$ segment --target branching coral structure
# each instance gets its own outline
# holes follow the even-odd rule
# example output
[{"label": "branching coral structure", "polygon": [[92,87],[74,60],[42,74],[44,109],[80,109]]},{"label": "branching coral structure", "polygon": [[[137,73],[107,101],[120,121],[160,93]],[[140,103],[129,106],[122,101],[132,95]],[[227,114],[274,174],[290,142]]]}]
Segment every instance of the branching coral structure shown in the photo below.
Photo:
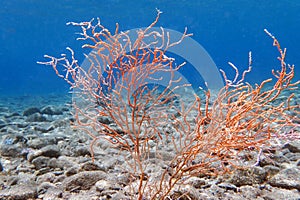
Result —
[{"label": "branching coral structure", "polygon": [[[46,55],[49,61],[39,63],[52,66],[57,75],[67,81],[70,85],[74,95],[73,108],[73,114],[75,118],[74,128],[81,130],[92,138],[91,145],[92,159],[96,159],[94,150],[98,143],[104,140],[108,141],[126,155],[128,166],[127,172],[132,176],[131,193],[133,199],[165,199],[171,196],[177,186],[182,186],[189,177],[203,175],[215,175],[232,172],[236,168],[242,168],[259,163],[259,157],[264,149],[275,147],[282,140],[299,138],[299,105],[290,103],[295,95],[291,92],[289,96],[282,95],[283,91],[292,91],[297,88],[299,81],[293,81],[294,75],[294,67],[285,63],[286,50],[281,48],[276,38],[266,30],[265,31],[272,39],[280,54],[278,58],[280,62],[281,69],[273,72],[275,83],[268,79],[259,84],[252,86],[244,81],[245,75],[251,71],[252,59],[251,52],[249,56],[249,68],[240,75],[237,67],[231,63],[228,64],[236,71],[236,76],[231,81],[222,70],[225,83],[225,87],[218,91],[215,98],[211,98],[211,91],[203,90],[205,95],[201,97],[193,93],[188,101],[180,91],[190,91],[190,85],[181,84],[181,78],[174,75],[183,67],[184,63],[177,65],[174,59],[166,54],[169,48],[180,43],[187,37],[192,36],[185,30],[180,39],[174,42],[170,40],[171,35],[162,28],[157,31],[152,29],[157,23],[161,13],[159,10],[156,19],[146,29],[140,29],[135,32],[136,37],[132,39],[130,31],[124,32],[119,32],[118,23],[113,34],[98,21],[94,21],[68,24],[78,27],[82,30],[78,39],[87,42],[82,48],[92,50],[86,57],[85,65],[79,65],[72,49],[68,48],[70,56],[64,54],[59,58]],[[165,160],[168,166],[162,166],[156,177],[149,177],[147,170],[152,165],[149,161],[152,157],[163,158],[162,146],[167,146],[172,150],[170,159]]]}]

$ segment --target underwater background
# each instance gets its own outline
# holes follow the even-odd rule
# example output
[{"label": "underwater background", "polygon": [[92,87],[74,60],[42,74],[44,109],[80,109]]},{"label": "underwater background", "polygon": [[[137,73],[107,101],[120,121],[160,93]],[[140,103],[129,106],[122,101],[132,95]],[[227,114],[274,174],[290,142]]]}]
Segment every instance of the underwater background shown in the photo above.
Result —
[{"label": "underwater background", "polygon": [[265,28],[275,35],[283,47],[287,47],[287,63],[296,65],[296,81],[300,76],[300,1],[292,0],[262,0],[258,1],[242,0],[129,0],[62,0],[58,1],[42,0],[1,0],[0,5],[0,68],[1,72],[0,79],[0,95],[62,94],[68,94],[69,86],[64,80],[57,77],[51,67],[37,64],[37,61],[45,61],[44,54],[58,57],[61,54],[66,52],[66,47],[71,47],[76,53],[76,57],[81,63],[84,59],[81,48],[82,43],[76,41],[76,32],[80,31],[78,27],[66,26],[66,23],[72,21],[76,22],[89,21],[93,18],[99,17],[102,24],[112,31],[116,30],[114,24],[119,23],[121,31],[147,26],[156,18],[156,8],[163,12],[157,25],[182,32],[186,26],[189,33],[193,33],[192,38],[204,47],[219,68],[230,74],[234,74],[228,64],[229,61],[238,66],[240,70],[248,69],[248,52],[252,50],[253,66],[252,72],[247,76],[246,81],[253,83],[272,77],[271,70],[274,68],[279,70],[280,64],[276,59],[278,52],[272,45],[273,40],[263,32]]}]

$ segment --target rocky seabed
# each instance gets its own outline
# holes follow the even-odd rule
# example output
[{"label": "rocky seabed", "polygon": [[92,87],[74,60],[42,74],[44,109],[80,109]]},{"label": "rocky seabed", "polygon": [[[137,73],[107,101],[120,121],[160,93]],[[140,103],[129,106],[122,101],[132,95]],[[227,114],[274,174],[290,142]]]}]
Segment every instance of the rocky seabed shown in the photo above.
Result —
[{"label": "rocky seabed", "polygon": [[[125,157],[115,148],[110,148],[110,143],[102,142],[97,148],[97,158],[95,162],[91,162],[91,154],[89,145],[90,141],[88,137],[77,130],[72,129],[70,122],[74,120],[70,113],[71,98],[53,95],[45,97],[1,97],[0,106],[0,199],[20,200],[31,199],[59,200],[64,199],[108,199],[121,200],[132,199],[128,192],[130,182],[129,175],[119,170],[126,166]],[[244,199],[273,200],[295,200],[300,199],[300,141],[296,140],[282,144],[281,148],[272,153],[271,159],[262,159],[258,166],[252,167],[247,170],[238,170],[229,175],[218,177],[191,177],[184,186],[176,189],[186,193],[188,197],[180,199],[193,199],[214,200],[221,199],[240,200]],[[156,171],[155,167],[160,165],[153,165],[152,174]],[[165,160],[152,161],[160,163]]]}]

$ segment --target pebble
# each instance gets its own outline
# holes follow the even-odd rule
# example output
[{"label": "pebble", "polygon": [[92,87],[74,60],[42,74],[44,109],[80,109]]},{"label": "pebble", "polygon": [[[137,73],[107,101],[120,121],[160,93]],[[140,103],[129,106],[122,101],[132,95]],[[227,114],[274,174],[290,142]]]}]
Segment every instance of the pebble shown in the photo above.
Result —
[{"label": "pebble", "polygon": [[296,153],[300,153],[300,141],[294,140],[296,141],[289,142],[286,144],[285,144],[283,148],[285,148],[289,149],[290,152]]},{"label": "pebble", "polygon": [[43,107],[40,111],[40,113],[50,115],[62,115],[63,113],[64,112],[60,109],[56,107],[52,106],[47,106]]},{"label": "pebble", "polygon": [[36,107],[29,107],[31,108],[27,108],[25,111],[24,109],[23,116],[28,116],[38,113],[40,113],[40,109]]},{"label": "pebble", "polygon": [[292,190],[285,189],[279,188],[271,188],[268,192],[267,190],[263,196],[262,194],[263,199],[266,200],[299,200],[300,198],[300,192],[294,189]]},{"label": "pebble", "polygon": [[106,180],[100,180],[96,182],[95,186],[97,191],[102,192],[107,190],[111,190],[113,188],[113,184]]},{"label": "pebble", "polygon": [[235,185],[236,186],[250,185],[259,184],[263,183],[266,179],[267,175],[267,173],[265,169],[260,167],[253,167],[248,169],[242,170],[238,170],[233,173],[229,180],[229,182]]},{"label": "pebble", "polygon": [[88,190],[98,181],[106,178],[106,173],[102,171],[87,171],[83,172],[79,172],[79,173],[68,177],[64,180],[62,184],[64,189],[68,191]]},{"label": "pebble", "polygon": [[300,168],[298,167],[292,167],[294,168],[290,168],[284,169],[277,174],[269,180],[270,185],[281,188],[290,189],[296,189],[300,191]]},{"label": "pebble", "polygon": [[15,185],[11,187],[6,189],[0,190],[0,199],[12,199],[16,200],[27,199],[36,199],[37,197],[37,189],[35,186],[25,185]]}]

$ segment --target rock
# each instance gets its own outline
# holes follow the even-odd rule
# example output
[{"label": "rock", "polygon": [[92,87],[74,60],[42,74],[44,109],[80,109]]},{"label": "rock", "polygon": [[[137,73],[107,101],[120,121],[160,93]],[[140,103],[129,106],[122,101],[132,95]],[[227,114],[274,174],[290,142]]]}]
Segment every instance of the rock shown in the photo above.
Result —
[{"label": "rock", "polygon": [[224,182],[225,183],[222,183],[218,184],[218,187],[228,190],[232,190],[236,192],[237,192],[237,187],[234,185],[233,184]]},{"label": "rock", "polygon": [[300,195],[299,191],[295,190],[290,190],[279,188],[272,188],[271,191],[268,191],[262,196],[264,200],[298,200],[300,199]]},{"label": "rock", "polygon": [[51,172],[44,174],[37,177],[36,182],[36,183],[40,185],[41,184],[44,182],[50,182],[52,183],[55,179],[55,175]]},{"label": "rock", "polygon": [[36,176],[34,174],[28,173],[19,173],[17,177],[18,177],[17,185],[36,185],[35,179],[36,181]]},{"label": "rock", "polygon": [[28,173],[33,174],[35,169],[35,166],[29,162],[25,161],[22,157],[23,162],[22,162],[19,164],[18,165],[15,169],[16,169],[16,173],[20,174],[21,173]]},{"label": "rock", "polygon": [[33,114],[28,116],[26,120],[28,122],[43,122],[47,121],[47,118],[41,114],[39,113],[35,113]]},{"label": "rock", "polygon": [[101,196],[100,200],[104,200],[111,199],[112,196],[116,193],[118,192],[115,190],[103,190],[105,191],[101,192]]},{"label": "rock", "polygon": [[50,188],[56,188],[58,187],[54,184],[49,182],[45,182],[41,183],[38,187],[37,190],[39,194],[43,193],[47,193],[45,192]]},{"label": "rock", "polygon": [[268,157],[264,157],[260,160],[259,165],[262,167],[268,165],[273,165],[279,167],[284,163],[288,163],[290,162],[288,158],[280,152],[276,152],[275,154],[272,154]]},{"label": "rock", "polygon": [[29,124],[24,121],[25,122],[14,123],[16,124],[13,124],[19,128],[25,128],[29,126]]},{"label": "rock", "polygon": [[51,171],[52,170],[48,167],[44,167],[44,168],[39,169],[35,171],[35,175],[38,176],[45,174]]},{"label": "rock", "polygon": [[173,160],[175,156],[174,152],[167,152],[163,150],[158,150],[157,154],[158,154],[161,159],[165,161],[169,161]]},{"label": "rock", "polygon": [[6,145],[10,145],[19,143],[24,144],[28,141],[27,140],[23,135],[17,133],[13,133],[10,135],[8,135],[3,138],[2,144]]},{"label": "rock", "polygon": [[107,175],[107,179],[105,180],[111,181],[109,182],[116,183],[118,185],[123,186],[127,186],[131,181],[132,183],[132,176],[131,178],[130,174],[126,173],[118,173],[117,175],[109,174]]},{"label": "rock", "polygon": [[192,185],[194,188],[199,189],[206,184],[206,181],[202,178],[196,177],[193,177],[189,178],[186,182],[186,184]]},{"label": "rock", "polygon": [[15,144],[11,144],[13,145],[1,145],[0,148],[0,152],[1,156],[13,157],[17,157],[21,156],[22,149],[19,145]]},{"label": "rock", "polygon": [[63,114],[62,110],[58,109],[57,107],[51,106],[45,106],[47,107],[43,107],[40,112],[43,114],[54,115],[61,115]]},{"label": "rock", "polygon": [[0,119],[0,129],[6,126],[6,122],[4,120]]},{"label": "rock", "polygon": [[281,169],[277,167],[272,165],[267,165],[263,167],[265,170],[268,176],[273,176],[279,172],[280,170]]},{"label": "rock", "polygon": [[238,191],[239,191],[239,192],[244,198],[242,199],[252,199],[259,200],[259,199],[263,200],[263,198],[259,196],[262,196],[262,190],[259,189],[259,188],[247,185],[244,186],[241,186]]},{"label": "rock", "polygon": [[0,105],[0,113],[4,113],[9,112],[9,108],[4,106],[5,105]]},{"label": "rock", "polygon": [[60,152],[59,148],[55,145],[49,145],[45,147],[44,147],[41,149],[37,151],[31,152],[29,153],[27,157],[29,161],[31,161],[35,158],[40,156],[51,157],[58,157],[60,156]]},{"label": "rock", "polygon": [[289,153],[285,155],[289,160],[293,162],[294,161],[296,161],[300,159],[300,153],[296,152],[298,153]]},{"label": "rock", "polygon": [[70,126],[70,122],[73,121],[73,122],[75,121],[71,118],[67,117],[63,119],[59,119],[51,122],[51,123],[55,128],[60,127],[66,127]]},{"label": "rock", "polygon": [[61,200],[63,195],[63,191],[61,189],[57,188],[56,188],[50,187],[52,188],[48,188],[45,194],[43,194],[41,198],[39,195],[39,199],[48,200]]},{"label": "rock", "polygon": [[35,107],[30,107],[32,108],[27,108],[25,111],[24,109],[23,116],[28,116],[38,113],[40,113],[40,109]]},{"label": "rock", "polygon": [[199,195],[200,195],[197,200],[219,200],[220,198],[214,196],[206,192],[200,192]]},{"label": "rock", "polygon": [[14,117],[21,116],[19,113],[15,112],[11,113],[10,113],[4,116],[6,118],[10,118]]},{"label": "rock", "polygon": [[15,185],[11,187],[6,189],[0,190],[0,199],[8,199],[15,200],[32,199],[36,199],[37,197],[37,191],[36,187],[29,185]]},{"label": "rock", "polygon": [[108,182],[110,181],[104,180],[100,180],[96,182],[95,186],[97,191],[102,192],[106,190],[108,190],[112,189],[112,183]]},{"label": "rock", "polygon": [[229,182],[239,187],[240,186],[246,185],[259,184],[264,182],[267,176],[267,174],[264,168],[258,167],[253,167],[248,169],[242,170],[238,170],[233,173],[229,180]]},{"label": "rock", "polygon": [[61,187],[61,183],[65,180],[66,177],[65,174],[60,175],[56,176],[55,181],[54,179],[53,183],[58,183]]},{"label": "rock", "polygon": [[116,200],[129,200],[133,199],[129,197],[124,194],[124,193],[120,191],[118,192],[114,193],[116,194],[111,195],[111,199]]},{"label": "rock", "polygon": [[[63,196],[64,198],[62,199],[75,200],[105,200],[112,199],[110,198],[104,197],[106,198],[99,197],[99,193],[95,191],[90,191],[90,190],[88,191],[80,191],[80,193],[75,193],[73,192]],[[62,198],[58,199],[58,200],[62,200],[60,199]]]},{"label": "rock", "polygon": [[45,200],[61,200],[63,195],[63,191],[60,188],[56,187],[50,187],[45,191],[47,192],[41,195],[39,195],[39,198]]},{"label": "rock", "polygon": [[52,137],[37,137],[39,138],[35,138],[28,140],[27,145],[29,147],[35,149],[41,149],[41,148],[46,146],[49,145],[53,145],[57,143],[57,142],[56,138]]},{"label": "rock", "polygon": [[296,189],[300,190],[300,169],[299,167],[296,167],[292,168],[288,168],[281,171],[269,180],[269,184],[275,187],[279,187],[287,189]]},{"label": "rock", "polygon": [[38,157],[33,159],[31,162],[35,167],[35,168],[39,170],[43,168],[47,167],[48,161],[49,163],[50,158],[44,156],[40,156]]},{"label": "rock", "polygon": [[77,166],[73,166],[75,167],[72,167],[66,170],[65,173],[66,176],[71,176],[76,174],[80,171],[79,170]]},{"label": "rock", "polygon": [[112,121],[111,118],[103,116],[100,117],[99,116],[97,120],[101,123],[105,124],[109,124],[113,123],[113,119]]},{"label": "rock", "polygon": [[47,146],[42,148],[41,151],[41,155],[43,156],[50,157],[54,157],[56,158],[60,156],[60,152],[59,148],[55,145],[49,145]]},{"label": "rock", "polygon": [[93,186],[94,186],[97,181],[102,180],[106,178],[106,173],[102,171],[89,171],[85,172],[81,172],[77,174],[66,178],[63,182],[63,188],[68,191],[83,190],[88,190]]},{"label": "rock", "polygon": [[118,163],[119,165],[119,161],[114,157],[109,158],[105,159],[105,162],[101,163],[100,166],[101,170],[106,171],[110,170],[108,169],[113,169]]},{"label": "rock", "polygon": [[80,171],[94,171],[101,170],[101,165],[100,167],[97,163],[93,162],[88,162],[84,163],[81,167]]},{"label": "rock", "polygon": [[77,156],[87,156],[85,155],[91,156],[90,149],[88,147],[84,146],[79,146],[77,147],[76,147],[74,151],[76,157]]},{"label": "rock", "polygon": [[224,194],[226,190],[217,186],[218,185],[212,184],[214,185],[211,185],[210,189],[209,187],[207,191],[210,193],[211,193],[212,196],[216,197],[220,197],[224,196]]},{"label": "rock", "polygon": [[64,156],[60,156],[57,158],[51,158],[48,164],[49,167],[56,169],[60,169],[62,170],[67,169],[72,167],[76,167],[79,168],[76,166],[77,164],[71,161],[71,158]]},{"label": "rock", "polygon": [[290,152],[296,153],[300,153],[300,141],[296,140],[295,140],[291,142],[290,142],[286,144],[285,144],[283,148],[288,148]]},{"label": "rock", "polygon": [[[233,192],[234,191],[226,191],[220,199],[233,200],[244,200],[243,196],[241,194]],[[258,199],[254,199],[257,200],[264,200],[261,198],[256,198]]]},{"label": "rock", "polygon": [[50,130],[54,130],[55,126],[54,128],[53,124],[45,123],[42,124],[34,126],[34,130],[39,131],[43,133],[46,133],[52,131]]},{"label": "rock", "polygon": [[2,181],[6,184],[2,184],[6,186],[4,187],[14,186],[12,185],[17,185],[20,177],[18,176],[0,176]]}]

